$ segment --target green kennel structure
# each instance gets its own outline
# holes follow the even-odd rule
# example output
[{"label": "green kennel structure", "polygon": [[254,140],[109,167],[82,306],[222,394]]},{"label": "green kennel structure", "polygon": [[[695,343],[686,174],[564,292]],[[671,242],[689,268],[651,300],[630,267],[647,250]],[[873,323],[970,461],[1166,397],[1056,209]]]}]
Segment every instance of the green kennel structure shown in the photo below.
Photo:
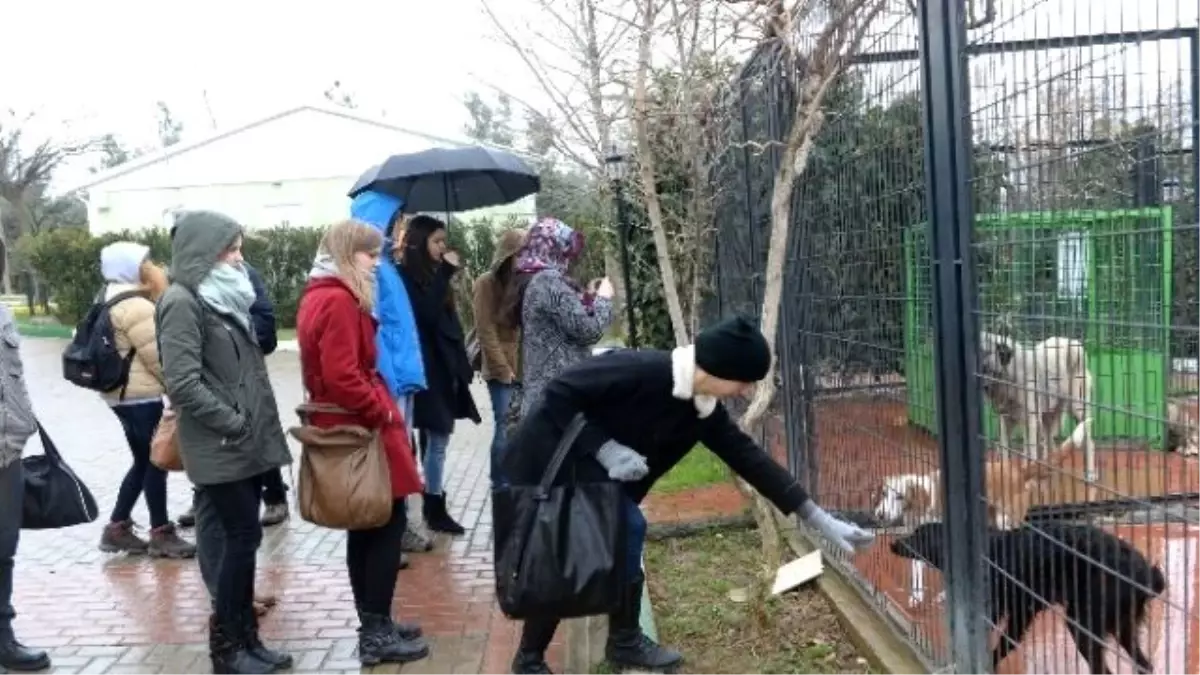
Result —
[{"label": "green kennel structure", "polygon": [[[1098,439],[1140,439],[1159,449],[1165,444],[1172,287],[1172,212],[1168,206],[1110,211],[1053,211],[979,215],[976,219],[974,247],[981,328],[988,330],[999,317],[1008,317],[1015,338],[1030,344],[1055,335],[1083,340],[1093,378],[1094,435]],[[927,223],[906,230],[904,341],[909,422],[936,434],[931,272]],[[990,404],[985,404],[983,426],[989,442],[998,439],[998,422]]]}]

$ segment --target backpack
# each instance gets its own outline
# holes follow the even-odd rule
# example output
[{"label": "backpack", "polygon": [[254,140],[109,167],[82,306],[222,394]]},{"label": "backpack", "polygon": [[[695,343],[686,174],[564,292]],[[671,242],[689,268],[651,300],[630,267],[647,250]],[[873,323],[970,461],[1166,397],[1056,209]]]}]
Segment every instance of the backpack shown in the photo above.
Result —
[{"label": "backpack", "polygon": [[110,310],[115,305],[132,297],[146,297],[144,291],[127,291],[116,295],[108,301],[96,301],[77,327],[72,343],[64,350],[62,359],[64,379],[80,387],[106,393],[119,389],[123,399],[136,349],[131,348],[123,357],[118,350],[111,320]]}]

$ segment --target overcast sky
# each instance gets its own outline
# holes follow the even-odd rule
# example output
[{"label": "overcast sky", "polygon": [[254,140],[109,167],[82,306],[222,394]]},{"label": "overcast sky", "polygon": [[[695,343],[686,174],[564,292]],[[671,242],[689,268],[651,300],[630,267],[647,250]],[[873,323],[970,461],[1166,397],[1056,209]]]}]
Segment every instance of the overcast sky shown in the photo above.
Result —
[{"label": "overcast sky", "polygon": [[[525,95],[537,95],[510,50],[487,38],[492,26],[476,0],[344,0],[308,3],[273,0],[222,0],[151,2],[144,0],[11,0],[3,3],[3,43],[7,64],[0,90],[0,103],[21,113],[38,112],[33,134],[68,134],[81,138],[112,132],[138,145],[156,140],[156,101],[163,100],[185,125],[185,139],[212,131],[208,107],[219,126],[226,127],[276,112],[301,102],[321,100],[322,92],[337,79],[357,100],[361,110],[406,127],[442,136],[460,136],[467,117],[461,101],[465,92],[496,81]],[[499,0],[497,7],[523,0]]]},{"label": "overcast sky", "polygon": [[[156,101],[164,101],[185,125],[185,139],[205,135],[217,124],[224,129],[308,101],[316,101],[336,79],[356,98],[362,111],[426,133],[460,137],[467,118],[461,99],[471,89],[487,91],[489,82],[542,106],[546,102],[518,57],[498,42],[478,0],[343,0],[307,3],[300,0],[175,0],[167,3],[141,0],[3,0],[5,70],[0,86],[0,106],[25,114],[36,111],[38,124],[29,129],[30,136],[50,134],[85,138],[111,132],[138,146],[156,141]],[[977,41],[1196,25],[1197,0],[1001,0],[999,21],[972,36]],[[1153,92],[1158,82],[1186,81],[1186,59],[1177,45],[1153,45],[1153,55],[1136,46],[1076,53],[1095,70],[1117,69]],[[1024,53],[974,62],[974,77],[1022,88],[1047,68],[1050,53]],[[518,33],[535,8],[531,0],[491,0],[491,5]],[[911,25],[907,35],[898,28],[876,47],[892,49],[912,47]],[[72,175],[87,170],[83,164],[67,168]]]}]

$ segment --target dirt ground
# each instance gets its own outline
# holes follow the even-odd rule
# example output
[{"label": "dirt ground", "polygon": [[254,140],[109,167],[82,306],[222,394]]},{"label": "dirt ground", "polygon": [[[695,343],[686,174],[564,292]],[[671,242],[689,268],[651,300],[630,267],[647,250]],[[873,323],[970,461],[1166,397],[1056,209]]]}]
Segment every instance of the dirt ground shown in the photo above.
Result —
[{"label": "dirt ground", "polygon": [[870,673],[869,664],[848,639],[829,600],[814,587],[801,588],[769,602],[764,608],[741,600],[740,592],[749,590],[759,569],[759,544],[756,532],[747,530],[730,530],[649,543],[646,552],[646,564],[660,642],[681,650],[685,657],[683,673]]}]

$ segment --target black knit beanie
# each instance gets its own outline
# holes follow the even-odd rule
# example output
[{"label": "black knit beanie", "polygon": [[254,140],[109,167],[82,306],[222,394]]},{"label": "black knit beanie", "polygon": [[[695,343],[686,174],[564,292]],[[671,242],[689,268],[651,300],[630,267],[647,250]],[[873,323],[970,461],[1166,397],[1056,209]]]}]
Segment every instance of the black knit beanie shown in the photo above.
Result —
[{"label": "black knit beanie", "polygon": [[737,382],[752,383],[764,379],[768,373],[770,365],[770,352],[767,342],[755,323],[744,316],[735,316],[724,320],[700,332],[695,341],[695,358],[697,366],[714,377]]}]

